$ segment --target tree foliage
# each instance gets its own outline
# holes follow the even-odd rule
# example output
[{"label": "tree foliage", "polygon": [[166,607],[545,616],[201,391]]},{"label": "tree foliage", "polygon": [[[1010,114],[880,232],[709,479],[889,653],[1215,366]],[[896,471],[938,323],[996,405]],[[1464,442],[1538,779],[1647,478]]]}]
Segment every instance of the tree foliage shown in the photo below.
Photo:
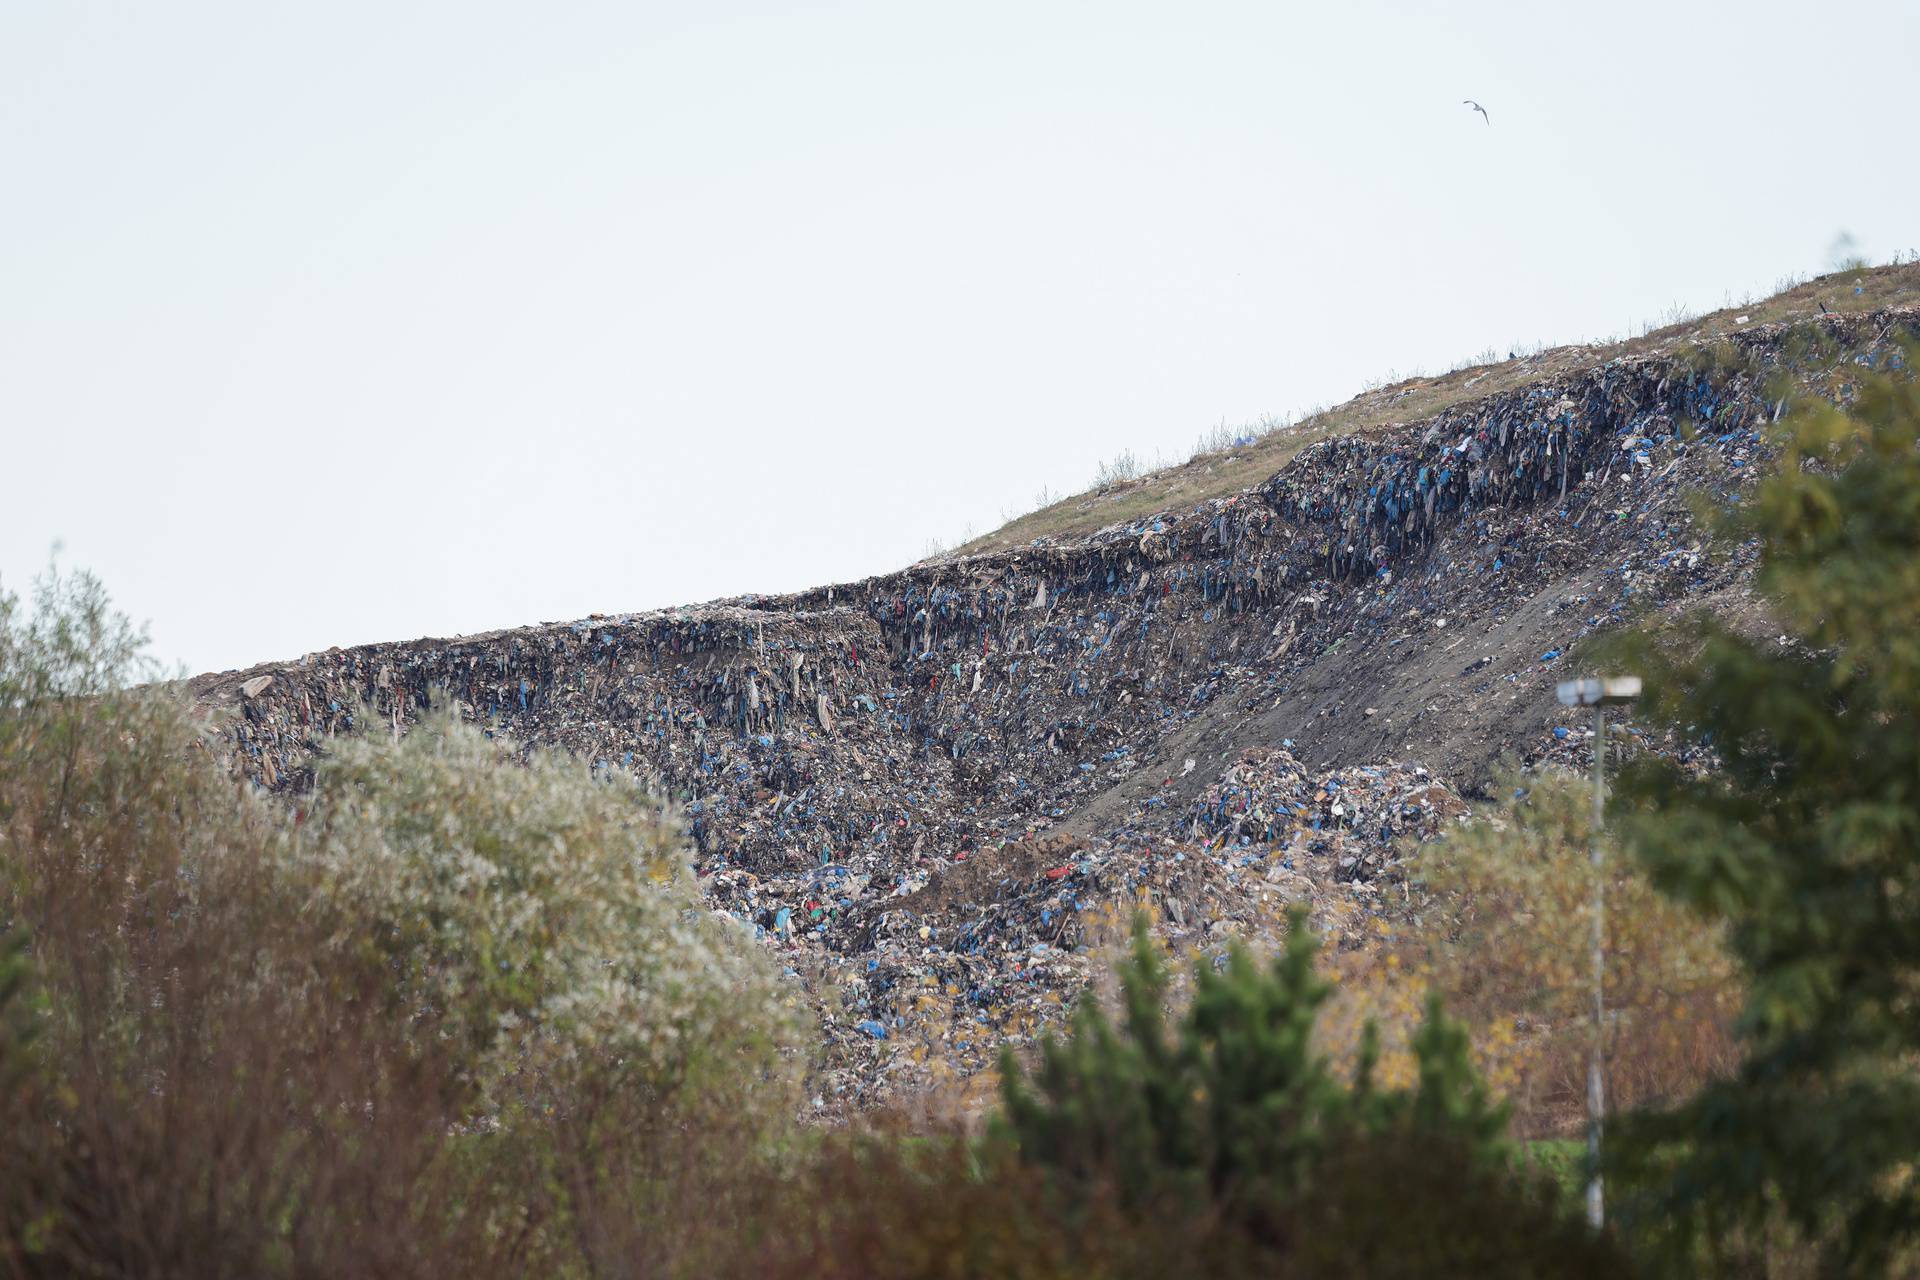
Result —
[{"label": "tree foliage", "polygon": [[1617,644],[1605,659],[1646,677],[1644,713],[1712,746],[1720,767],[1702,777],[1662,760],[1641,760],[1622,777],[1626,836],[1659,885],[1707,921],[1722,922],[1750,987],[1740,1025],[1746,1053],[1738,1074],[1681,1106],[1635,1123],[1622,1168],[1650,1190],[1644,1223],[1674,1223],[1677,1251],[1714,1250],[1732,1232],[1756,1233],[1778,1213],[1855,1273],[1884,1272],[1920,1244],[1920,1183],[1912,1172],[1920,1141],[1920,1010],[1913,995],[1920,984],[1920,449],[1920,390],[1908,377],[1863,374],[1850,403],[1804,402],[1786,420],[1780,464],[1746,508],[1717,517],[1724,536],[1758,540],[1759,583],[1774,624],[1763,635],[1705,615],[1667,634],[1636,633]]},{"label": "tree foliage", "polygon": [[[718,1088],[762,1094],[786,1073],[779,1049],[794,1038],[768,964],[739,927],[703,909],[681,834],[630,777],[597,778],[571,757],[521,750],[462,720],[457,708],[444,700],[396,743],[360,738],[338,741],[318,769],[314,801],[297,850],[308,860],[334,948],[364,953],[391,979],[383,992],[417,1037],[456,1044],[459,1067],[487,1107],[580,1105],[584,1073],[598,1073],[593,1089],[644,1092],[655,1103]],[[745,1106],[746,1096],[733,1096],[723,1110]]]},{"label": "tree foliage", "polygon": [[1474,1028],[1488,1081],[1525,1111],[1538,1130],[1583,1113],[1586,1065],[1593,1041],[1590,935],[1596,879],[1604,883],[1607,1094],[1616,1107],[1677,1100],[1732,1069],[1739,1058],[1730,1032],[1741,991],[1722,933],[1656,890],[1642,866],[1606,835],[1602,867],[1592,865],[1592,794],[1588,780],[1560,772],[1511,777],[1508,800],[1413,853],[1408,873],[1421,890],[1397,939],[1411,960],[1402,970],[1427,977],[1453,1013]]},{"label": "tree foliage", "polygon": [[769,960],[746,933],[702,911],[673,821],[630,781],[598,779],[572,759],[520,754],[444,709],[402,741],[337,740],[301,813],[217,770],[190,713],[165,686],[141,685],[140,640],[85,576],[44,581],[31,616],[0,592],[0,939],[0,1095],[0,1273],[113,1275],[582,1273],[663,1269],[701,1207],[724,1204],[730,1177],[794,1111],[798,1038]]},{"label": "tree foliage", "polygon": [[[1466,1031],[1432,1004],[1413,1043],[1418,1083],[1407,1091],[1376,1088],[1371,1051],[1363,1051],[1353,1079],[1339,1079],[1315,1046],[1315,1022],[1330,989],[1314,970],[1316,940],[1297,916],[1283,952],[1264,969],[1237,945],[1220,968],[1198,966],[1191,1003],[1175,1022],[1166,1016],[1170,973],[1141,923],[1120,974],[1122,1019],[1117,1027],[1095,1000],[1081,1003],[1064,1038],[1047,1038],[1031,1079],[1009,1054],[1003,1062],[1004,1114],[1000,1132],[1027,1165],[1047,1170],[1086,1201],[1184,1224],[1203,1218],[1216,1226],[1206,1234],[1228,1253],[1208,1256],[1229,1271],[1279,1268],[1286,1274],[1422,1274],[1420,1259],[1488,1274],[1583,1273],[1612,1259],[1609,1247],[1570,1223],[1554,1199],[1513,1174],[1503,1138],[1504,1112],[1492,1103],[1471,1065]],[[1434,1234],[1400,1251],[1380,1247],[1393,1222],[1419,1218]]]}]

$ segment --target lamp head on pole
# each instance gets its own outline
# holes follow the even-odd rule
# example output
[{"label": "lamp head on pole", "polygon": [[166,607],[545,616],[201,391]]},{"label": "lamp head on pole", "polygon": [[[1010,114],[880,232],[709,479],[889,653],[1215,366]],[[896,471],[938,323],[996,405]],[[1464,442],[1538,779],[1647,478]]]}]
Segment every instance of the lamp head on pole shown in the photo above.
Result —
[{"label": "lamp head on pole", "polygon": [[1642,680],[1636,676],[1589,678],[1562,682],[1557,685],[1557,700],[1565,706],[1578,707],[1619,705],[1629,703],[1636,699],[1642,691]]}]

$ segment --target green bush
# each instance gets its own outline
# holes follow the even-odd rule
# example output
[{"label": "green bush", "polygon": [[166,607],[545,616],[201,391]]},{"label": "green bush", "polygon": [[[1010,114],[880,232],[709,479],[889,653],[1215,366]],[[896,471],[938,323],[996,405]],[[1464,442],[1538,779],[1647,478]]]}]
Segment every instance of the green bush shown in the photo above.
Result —
[{"label": "green bush", "polygon": [[[1117,1029],[1095,1001],[1078,1007],[1064,1039],[1048,1037],[1032,1079],[1009,1053],[1003,1064],[1005,1106],[996,1134],[1026,1166],[1045,1171],[1081,1205],[1113,1204],[1125,1215],[1148,1215],[1200,1253],[1215,1274],[1278,1270],[1286,1274],[1432,1274],[1404,1261],[1472,1265],[1477,1274],[1595,1273],[1621,1265],[1612,1248],[1568,1219],[1555,1188],[1517,1175],[1501,1135],[1504,1121],[1471,1068],[1465,1031],[1433,1006],[1413,1042],[1418,1079],[1412,1090],[1378,1090],[1371,1079],[1373,1054],[1364,1050],[1354,1080],[1339,1080],[1314,1046],[1315,1021],[1330,988],[1314,973],[1315,941],[1297,917],[1284,952],[1264,971],[1236,946],[1222,971],[1199,966],[1192,1003],[1174,1026],[1167,1019],[1168,974],[1141,921],[1120,976],[1124,1024]],[[1397,1223],[1417,1220],[1426,1234],[1410,1241]]]},{"label": "green bush", "polygon": [[501,1195],[519,1180],[548,1185],[589,1255],[624,1255],[663,1238],[650,1216],[683,1208],[672,1198],[692,1194],[691,1180],[725,1178],[732,1168],[700,1169],[703,1152],[734,1159],[767,1141],[799,1109],[800,1026],[778,988],[772,962],[740,926],[703,908],[680,832],[630,778],[597,778],[571,757],[524,750],[486,734],[443,704],[394,744],[362,737],[337,743],[317,771],[311,814],[295,847],[329,951],[379,974],[383,1015],[405,1028],[407,1050],[428,1060],[448,1052],[461,1124],[492,1136],[467,1144],[471,1157],[503,1157]]},{"label": "green bush", "polygon": [[692,1205],[724,1216],[727,1188],[795,1112],[796,1035],[768,960],[746,934],[701,911],[672,821],[630,783],[594,779],[583,765],[535,753],[527,768],[502,764],[514,750],[444,710],[400,743],[336,740],[303,816],[214,769],[193,719],[166,688],[129,686],[144,674],[138,636],[113,614],[95,582],[49,579],[30,618],[0,593],[0,933],[29,940],[0,979],[10,996],[0,1018],[0,1270],[29,1275],[570,1274],[666,1267],[692,1234]]},{"label": "green bush", "polygon": [[629,778],[599,779],[569,757],[521,750],[484,734],[443,704],[394,745],[358,738],[339,742],[319,767],[311,814],[297,848],[312,876],[334,948],[368,957],[390,978],[385,994],[417,1040],[453,1045],[478,1099],[492,1110],[559,1105],[593,1077],[592,1088],[641,1089],[656,1103],[720,1089],[728,1112],[782,1089],[796,1032],[767,959],[740,927],[703,909],[680,831]]}]

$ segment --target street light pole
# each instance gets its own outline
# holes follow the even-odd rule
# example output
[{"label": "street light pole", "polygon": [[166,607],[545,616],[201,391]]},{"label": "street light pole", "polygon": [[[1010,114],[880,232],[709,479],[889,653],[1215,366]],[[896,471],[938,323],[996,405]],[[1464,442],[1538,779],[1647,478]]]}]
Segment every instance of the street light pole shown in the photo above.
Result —
[{"label": "street light pole", "polygon": [[1593,871],[1592,901],[1591,966],[1593,990],[1593,1037],[1587,1072],[1590,1177],[1586,1195],[1588,1224],[1597,1231],[1604,1226],[1603,1181],[1599,1165],[1605,1106],[1602,1067],[1604,1052],[1604,894],[1602,829],[1604,821],[1605,706],[1594,704],[1595,737],[1593,751],[1593,822],[1589,856]]},{"label": "street light pole", "polygon": [[1612,677],[1561,682],[1557,689],[1558,700],[1568,707],[1592,706],[1594,713],[1593,779],[1593,825],[1590,854],[1593,877],[1591,960],[1593,988],[1593,1037],[1587,1073],[1588,1135],[1590,1174],[1586,1195],[1588,1224],[1596,1231],[1604,1227],[1604,1187],[1599,1165],[1605,1107],[1603,1078],[1604,1030],[1604,891],[1602,830],[1604,823],[1604,779],[1606,706],[1630,704],[1642,691],[1639,677]]}]

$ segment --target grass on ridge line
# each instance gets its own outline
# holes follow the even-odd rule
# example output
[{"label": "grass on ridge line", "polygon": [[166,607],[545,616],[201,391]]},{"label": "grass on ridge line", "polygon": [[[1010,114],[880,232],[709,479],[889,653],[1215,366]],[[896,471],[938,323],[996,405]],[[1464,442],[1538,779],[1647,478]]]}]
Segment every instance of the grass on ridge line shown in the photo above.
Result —
[{"label": "grass on ridge line", "polygon": [[1623,357],[1710,343],[1752,325],[1819,316],[1821,306],[1842,315],[1920,301],[1920,263],[1835,271],[1745,306],[1723,308],[1619,343],[1560,346],[1529,357],[1457,369],[1444,374],[1407,379],[1372,391],[1245,445],[1206,454],[1102,491],[1081,492],[1026,514],[947,553],[967,555],[1019,548],[1040,537],[1084,536],[1106,527],[1243,491],[1264,481],[1308,446],[1328,438],[1421,420],[1449,408]]}]

